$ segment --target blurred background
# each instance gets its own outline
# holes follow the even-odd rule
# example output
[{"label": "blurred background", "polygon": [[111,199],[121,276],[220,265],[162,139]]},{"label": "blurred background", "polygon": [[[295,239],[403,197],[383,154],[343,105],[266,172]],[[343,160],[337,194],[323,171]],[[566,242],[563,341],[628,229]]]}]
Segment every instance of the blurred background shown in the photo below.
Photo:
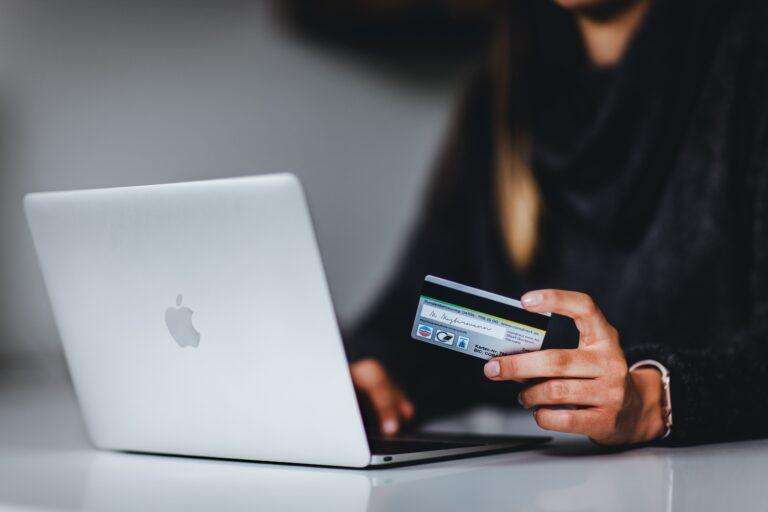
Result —
[{"label": "blurred background", "polygon": [[22,210],[22,196],[33,191],[138,185],[288,171],[298,174],[307,188],[327,272],[341,322],[348,326],[379,288],[393,264],[418,206],[423,186],[450,119],[453,104],[465,78],[480,61],[489,26],[487,1],[365,0],[272,1],[268,0],[151,1],[92,1],[0,0],[0,369],[5,377],[20,372],[40,378],[65,376],[57,335]]}]

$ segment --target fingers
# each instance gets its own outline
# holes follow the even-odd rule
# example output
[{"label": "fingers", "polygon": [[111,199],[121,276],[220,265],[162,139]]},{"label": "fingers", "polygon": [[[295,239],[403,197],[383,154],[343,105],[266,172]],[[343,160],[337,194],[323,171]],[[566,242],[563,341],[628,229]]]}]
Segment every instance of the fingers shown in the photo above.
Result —
[{"label": "fingers", "polygon": [[586,344],[618,338],[616,331],[608,322],[598,307],[589,295],[579,292],[550,289],[527,292],[521,299],[523,306],[530,311],[541,312],[552,312],[571,317],[574,321],[580,333],[580,342]]},{"label": "fingers", "polygon": [[597,408],[587,408],[575,410],[553,409],[542,407],[535,411],[534,417],[538,425],[544,429],[566,433],[581,434],[593,437],[603,436],[607,422],[603,411]]},{"label": "fingers", "polygon": [[415,411],[414,406],[388,376],[387,372],[379,362],[372,359],[367,359],[351,364],[350,371],[355,387],[367,397],[377,418],[381,432],[387,435],[393,435],[399,430],[402,423],[412,418]]},{"label": "fingers", "polygon": [[368,396],[379,421],[381,432],[387,435],[395,434],[400,429],[400,404],[397,395],[393,390],[382,387],[370,390]]},{"label": "fingers", "polygon": [[415,413],[415,408],[413,404],[409,401],[401,391],[399,394],[399,409],[400,413],[405,420],[409,420],[412,419]]},{"label": "fingers", "polygon": [[535,406],[569,404],[573,405],[592,406],[601,405],[607,401],[605,386],[593,379],[550,379],[533,385],[520,392],[520,404],[529,409]]},{"label": "fingers", "polygon": [[492,359],[484,367],[485,374],[489,379],[498,381],[509,380],[521,381],[532,378],[551,377],[570,377],[593,378],[601,375],[602,370],[596,354],[592,352],[578,349],[551,349],[540,351],[504,356]]}]

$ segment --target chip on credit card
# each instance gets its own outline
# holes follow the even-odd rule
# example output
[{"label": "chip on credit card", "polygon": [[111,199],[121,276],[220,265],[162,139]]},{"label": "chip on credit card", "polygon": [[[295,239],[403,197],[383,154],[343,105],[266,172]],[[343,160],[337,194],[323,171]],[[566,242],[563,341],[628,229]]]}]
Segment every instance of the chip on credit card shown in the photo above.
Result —
[{"label": "chip on credit card", "polygon": [[499,356],[540,350],[547,348],[574,348],[578,343],[571,332],[562,337],[564,329],[556,329],[560,335],[557,341],[548,336],[554,317],[565,318],[551,313],[537,313],[526,310],[518,300],[434,276],[428,275],[424,281],[411,334],[414,340],[449,349],[486,360]]}]

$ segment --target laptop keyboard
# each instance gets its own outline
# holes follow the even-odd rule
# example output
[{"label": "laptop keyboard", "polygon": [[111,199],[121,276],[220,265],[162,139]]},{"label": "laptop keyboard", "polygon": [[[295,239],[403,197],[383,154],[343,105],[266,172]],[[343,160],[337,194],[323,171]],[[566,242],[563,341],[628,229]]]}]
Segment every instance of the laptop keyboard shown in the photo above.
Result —
[{"label": "laptop keyboard", "polygon": [[372,454],[378,455],[383,454],[398,454],[449,449],[476,446],[481,443],[467,443],[447,441],[440,441],[416,439],[380,438],[369,438],[369,444]]},{"label": "laptop keyboard", "polygon": [[534,441],[543,441],[548,438],[538,438],[501,435],[457,434],[425,432],[414,432],[410,433],[402,433],[392,438],[376,437],[369,438],[369,445],[373,454],[395,454],[479,446],[506,444],[530,443]]}]

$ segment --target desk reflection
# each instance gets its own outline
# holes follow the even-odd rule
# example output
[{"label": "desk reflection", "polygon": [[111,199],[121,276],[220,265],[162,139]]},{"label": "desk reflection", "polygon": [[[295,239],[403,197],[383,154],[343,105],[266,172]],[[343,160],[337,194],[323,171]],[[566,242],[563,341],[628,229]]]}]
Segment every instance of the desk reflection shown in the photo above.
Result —
[{"label": "desk reflection", "polygon": [[[606,455],[581,438],[563,438],[536,450],[379,470],[353,470],[94,451],[87,443],[69,387],[12,388],[0,394],[0,509],[95,510],[278,510],[381,511],[392,510],[459,511],[505,510],[658,511],[694,512],[732,510],[765,510],[768,499],[768,440],[679,448],[645,448]],[[482,427],[517,433],[528,433],[524,416],[497,423],[485,414],[475,415],[481,425],[465,421],[452,427],[470,432]]]},{"label": "desk reflection", "polygon": [[21,450],[3,453],[0,462],[0,504],[5,508],[118,511],[131,510],[233,510],[269,510],[388,511],[393,510],[478,511],[485,510],[692,511],[732,509],[737,501],[744,510],[764,509],[768,494],[764,481],[766,442],[755,442],[679,449],[645,449],[613,454],[595,454],[587,444],[566,449],[561,445],[538,451],[513,453],[381,470],[354,470],[106,452],[92,450],[62,451]]},{"label": "desk reflection", "polygon": [[389,510],[480,510],[490,509],[558,511],[563,510],[671,510],[673,473],[670,458],[649,454],[606,458],[556,455],[544,460],[528,452],[383,470],[353,470],[262,464],[115,453],[98,453],[92,458],[83,495],[82,510],[284,510],[382,511]]}]

